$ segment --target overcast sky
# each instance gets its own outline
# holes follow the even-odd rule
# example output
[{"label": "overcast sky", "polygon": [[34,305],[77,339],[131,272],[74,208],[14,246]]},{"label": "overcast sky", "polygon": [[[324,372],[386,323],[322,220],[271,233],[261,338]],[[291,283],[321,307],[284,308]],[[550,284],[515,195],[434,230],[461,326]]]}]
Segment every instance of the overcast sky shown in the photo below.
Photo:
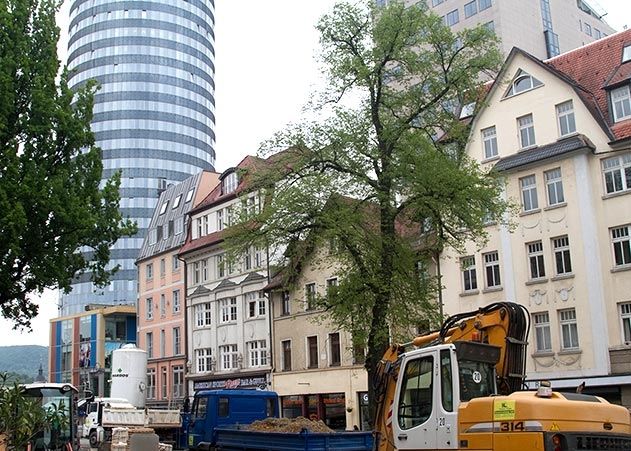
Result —
[{"label": "overcast sky", "polygon": [[[237,164],[246,154],[256,154],[259,144],[288,123],[297,120],[313,89],[321,79],[314,58],[318,45],[318,38],[314,25],[322,14],[330,10],[336,0],[215,0],[216,8],[216,78],[216,134],[217,170],[222,171]],[[0,345],[33,344],[48,345],[49,319],[57,315],[57,293],[50,291],[40,298],[40,314],[33,323],[33,333],[6,332]],[[627,0],[589,0],[609,13],[605,18],[615,30],[622,30],[625,25],[631,25],[631,2]],[[59,23],[63,33],[67,29],[67,0],[60,14]],[[11,324],[0,319],[0,330],[10,330]],[[64,50],[66,41],[62,38],[59,48]],[[60,59],[65,62],[65,52],[60,51]]]}]

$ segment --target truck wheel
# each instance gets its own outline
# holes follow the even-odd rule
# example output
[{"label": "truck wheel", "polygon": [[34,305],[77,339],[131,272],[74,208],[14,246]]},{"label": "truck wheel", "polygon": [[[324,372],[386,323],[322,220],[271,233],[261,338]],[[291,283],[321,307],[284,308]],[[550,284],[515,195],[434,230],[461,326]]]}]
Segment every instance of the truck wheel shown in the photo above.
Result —
[{"label": "truck wheel", "polygon": [[98,448],[99,443],[98,442],[97,432],[95,431],[91,431],[89,435],[89,441],[91,448]]}]

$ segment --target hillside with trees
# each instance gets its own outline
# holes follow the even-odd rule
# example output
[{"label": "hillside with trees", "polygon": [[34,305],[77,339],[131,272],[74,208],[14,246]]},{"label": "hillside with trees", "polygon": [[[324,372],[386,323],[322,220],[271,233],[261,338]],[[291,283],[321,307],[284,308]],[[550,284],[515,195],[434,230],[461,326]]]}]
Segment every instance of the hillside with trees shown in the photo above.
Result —
[{"label": "hillside with trees", "polygon": [[0,346],[0,372],[16,373],[14,375],[22,375],[26,378],[19,377],[21,381],[26,382],[32,381],[38,373],[39,366],[41,362],[44,371],[44,375],[47,375],[48,369],[48,347],[33,345],[25,345],[21,346]]}]

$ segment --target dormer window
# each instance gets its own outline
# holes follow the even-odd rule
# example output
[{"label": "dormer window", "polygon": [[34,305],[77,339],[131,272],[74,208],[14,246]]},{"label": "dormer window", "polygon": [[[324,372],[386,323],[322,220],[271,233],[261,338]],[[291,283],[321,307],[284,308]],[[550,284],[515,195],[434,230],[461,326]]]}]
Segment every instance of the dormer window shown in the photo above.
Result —
[{"label": "dormer window", "polygon": [[168,200],[167,200],[163,202],[160,210],[159,215],[163,215],[166,211],[168,206]]},{"label": "dormer window", "polygon": [[543,83],[529,74],[520,69],[506,93],[504,97],[509,97],[531,90],[535,88],[543,85]]},{"label": "dormer window", "polygon": [[172,209],[176,209],[180,204],[181,198],[182,198],[182,194],[180,194],[174,199]]},{"label": "dormer window", "polygon": [[622,63],[624,63],[630,61],[631,61],[631,44],[629,44],[624,46],[622,56]]},{"label": "dormer window", "polygon": [[230,172],[222,181],[222,194],[227,194],[231,193],[235,191],[238,183],[238,180],[236,172]]},{"label": "dormer window", "polygon": [[629,84],[612,90],[611,93],[611,101],[613,113],[614,123],[631,117],[631,98]]},{"label": "dormer window", "polygon": [[185,203],[187,203],[191,201],[193,197],[194,192],[194,188],[191,188],[187,193],[185,200]]}]

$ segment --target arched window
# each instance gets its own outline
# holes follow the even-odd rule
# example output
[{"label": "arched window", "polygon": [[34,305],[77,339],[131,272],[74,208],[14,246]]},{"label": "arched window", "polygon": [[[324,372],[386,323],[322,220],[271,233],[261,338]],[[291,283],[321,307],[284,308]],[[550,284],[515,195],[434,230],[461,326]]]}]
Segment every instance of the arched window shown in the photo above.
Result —
[{"label": "arched window", "polygon": [[535,88],[542,85],[543,83],[529,74],[520,69],[513,80],[511,84],[504,97],[510,97]]}]

